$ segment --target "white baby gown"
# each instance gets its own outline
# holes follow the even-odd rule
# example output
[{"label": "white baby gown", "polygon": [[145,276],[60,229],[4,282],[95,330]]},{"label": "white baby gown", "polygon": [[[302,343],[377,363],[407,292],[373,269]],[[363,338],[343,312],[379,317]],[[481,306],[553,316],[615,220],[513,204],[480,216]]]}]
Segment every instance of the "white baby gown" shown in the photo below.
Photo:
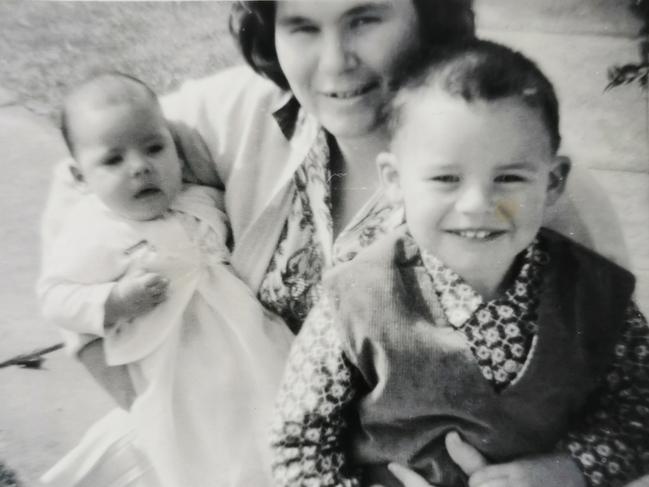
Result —
[{"label": "white baby gown", "polygon": [[126,364],[138,394],[130,412],[114,411],[92,427],[78,446],[42,477],[43,482],[51,486],[226,487],[262,487],[271,485],[267,431],[274,398],[292,336],[281,320],[268,313],[227,263],[229,253],[225,245],[226,228],[223,214],[214,207],[214,195],[209,188],[192,186],[180,193],[166,217],[148,222],[133,222],[117,217],[91,197],[74,211],[46,259],[39,289],[46,317],[82,337],[103,332],[103,303],[110,290],[108,285],[132,266],[161,274],[170,280],[167,299],[153,310],[132,322],[119,323],[103,337],[108,365]]}]

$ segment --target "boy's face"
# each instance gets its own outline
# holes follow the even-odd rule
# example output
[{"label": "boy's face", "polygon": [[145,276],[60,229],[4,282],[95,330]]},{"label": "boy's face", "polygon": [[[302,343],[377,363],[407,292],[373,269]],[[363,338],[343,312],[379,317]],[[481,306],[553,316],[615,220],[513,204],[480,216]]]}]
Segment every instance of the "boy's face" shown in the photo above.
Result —
[{"label": "boy's face", "polygon": [[144,95],[132,101],[115,104],[86,104],[76,107],[71,111],[70,126],[76,160],[82,177],[90,189],[112,210],[125,217],[137,220],[147,220],[159,217],[165,212],[180,189],[181,183],[181,166],[170,131],[157,105]]},{"label": "boy's face", "polygon": [[391,194],[403,200],[409,228],[420,248],[430,251],[464,278],[487,282],[500,282],[518,254],[532,242],[542,223],[546,206],[552,204],[560,193],[569,165],[554,156],[547,131],[538,113],[519,100],[512,98],[489,102],[479,101],[468,103],[435,90],[417,103],[409,103],[403,123],[393,142],[393,154],[382,155],[379,162],[383,180]]}]

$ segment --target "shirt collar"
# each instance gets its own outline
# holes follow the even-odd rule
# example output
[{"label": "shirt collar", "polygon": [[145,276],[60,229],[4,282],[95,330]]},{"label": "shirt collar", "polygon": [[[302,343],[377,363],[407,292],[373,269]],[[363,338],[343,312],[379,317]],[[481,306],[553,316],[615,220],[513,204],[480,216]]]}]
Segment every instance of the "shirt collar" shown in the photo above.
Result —
[{"label": "shirt collar", "polygon": [[[424,267],[432,279],[435,290],[438,296],[447,319],[452,326],[460,328],[469,320],[483,303],[483,298],[467,283],[456,273],[448,267],[434,255],[426,251],[421,251],[421,256]],[[526,304],[533,298],[531,286],[538,285],[539,281],[537,278],[542,266],[548,262],[548,253],[542,250],[538,237],[521,253],[522,264],[516,278],[503,296],[496,298],[490,302]]]},{"label": "shirt collar", "polygon": [[299,115],[301,106],[295,97],[291,92],[285,92],[276,103],[272,115],[286,139],[289,140],[293,137],[298,123]]}]

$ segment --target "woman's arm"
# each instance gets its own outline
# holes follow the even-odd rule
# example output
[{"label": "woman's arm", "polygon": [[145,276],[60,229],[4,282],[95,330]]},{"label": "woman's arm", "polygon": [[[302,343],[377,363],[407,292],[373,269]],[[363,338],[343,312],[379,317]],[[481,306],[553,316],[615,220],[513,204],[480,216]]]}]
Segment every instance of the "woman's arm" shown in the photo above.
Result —
[{"label": "woman's arm", "polygon": [[350,470],[346,460],[342,439],[347,426],[345,413],[356,394],[354,386],[357,372],[345,357],[334,319],[334,311],[326,296],[311,311],[292,347],[277,401],[277,412],[272,430],[273,474],[276,485],[290,487],[324,486],[331,487],[356,487],[360,483]]},{"label": "woman's arm", "polygon": [[613,362],[602,379],[602,383],[589,402],[587,412],[562,443],[587,478],[590,485],[621,485],[647,473],[646,459],[649,455],[649,442],[646,437],[649,426],[649,329],[645,318],[632,301],[627,308],[625,325],[614,348]]}]

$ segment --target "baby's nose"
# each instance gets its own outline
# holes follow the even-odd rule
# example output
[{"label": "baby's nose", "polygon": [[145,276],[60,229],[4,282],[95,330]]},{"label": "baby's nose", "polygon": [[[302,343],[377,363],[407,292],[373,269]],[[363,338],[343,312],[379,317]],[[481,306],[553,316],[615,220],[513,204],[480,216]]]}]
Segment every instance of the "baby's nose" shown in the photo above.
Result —
[{"label": "baby's nose", "polygon": [[129,158],[129,164],[133,175],[136,176],[149,173],[151,169],[150,163],[143,157],[138,155],[134,155]]}]

